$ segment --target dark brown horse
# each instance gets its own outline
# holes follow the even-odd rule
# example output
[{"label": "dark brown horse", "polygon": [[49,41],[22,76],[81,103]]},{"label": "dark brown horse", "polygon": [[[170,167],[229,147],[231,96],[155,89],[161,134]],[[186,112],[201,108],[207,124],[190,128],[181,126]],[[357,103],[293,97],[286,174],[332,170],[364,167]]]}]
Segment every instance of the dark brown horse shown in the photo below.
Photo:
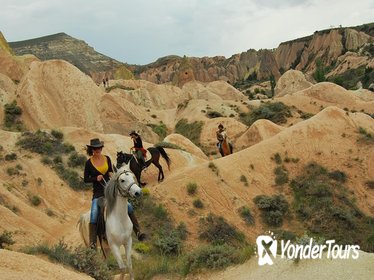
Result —
[{"label": "dark brown horse", "polygon": [[[128,164],[129,162],[130,169],[136,177],[140,185],[145,186],[147,183],[142,183],[140,177],[141,177],[142,167],[139,163],[139,161],[134,154],[128,154],[121,151],[117,153],[117,160],[116,167],[119,168],[121,167],[123,163]],[[170,169],[171,160],[168,155],[162,147],[156,146],[158,147],[151,147],[146,150],[151,154],[151,158],[144,163],[147,168],[152,163],[158,168],[159,172],[158,177],[158,181],[160,182],[164,179],[164,175],[162,167],[159,162],[160,154],[165,160],[169,169]]]}]

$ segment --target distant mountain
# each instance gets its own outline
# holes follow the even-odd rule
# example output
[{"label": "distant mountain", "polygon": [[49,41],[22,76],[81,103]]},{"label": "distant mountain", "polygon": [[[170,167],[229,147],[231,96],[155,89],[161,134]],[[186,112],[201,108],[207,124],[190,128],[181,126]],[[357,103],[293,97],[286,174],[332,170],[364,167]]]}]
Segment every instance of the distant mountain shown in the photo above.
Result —
[{"label": "distant mountain", "polygon": [[42,60],[59,59],[65,60],[74,65],[83,72],[91,76],[96,77],[101,74],[102,75],[109,74],[120,67],[125,65],[125,64],[102,54],[96,51],[84,41],[76,39],[64,33],[59,33],[34,39],[8,43],[16,55],[32,54]]},{"label": "distant mountain", "polygon": [[[242,53],[233,55],[229,58],[219,56],[213,57],[191,57],[169,56],[161,58],[149,65],[127,65],[97,52],[85,42],[74,38],[64,33],[60,33],[52,35],[24,41],[8,43],[16,55],[20,55],[29,53],[33,54],[42,60],[53,59],[63,59],[71,63],[98,81],[104,76],[108,76],[112,78],[132,78],[132,73],[138,78],[157,83],[165,83],[170,82],[180,86],[191,80],[206,82],[218,80],[224,80],[239,87],[248,85],[255,82],[268,80],[270,75],[274,75],[276,79],[280,77],[282,73],[290,69],[300,70],[312,79],[317,69],[322,73],[321,77],[342,83],[346,80],[358,75],[347,87],[352,87],[353,83],[363,80],[366,87],[372,78],[374,72],[367,73],[366,68],[372,69],[374,65],[373,59],[374,55],[374,23],[345,28],[341,27],[318,31],[309,36],[282,43],[275,49],[269,50],[265,49],[256,51],[252,49]],[[355,69],[359,69],[356,74]]]}]

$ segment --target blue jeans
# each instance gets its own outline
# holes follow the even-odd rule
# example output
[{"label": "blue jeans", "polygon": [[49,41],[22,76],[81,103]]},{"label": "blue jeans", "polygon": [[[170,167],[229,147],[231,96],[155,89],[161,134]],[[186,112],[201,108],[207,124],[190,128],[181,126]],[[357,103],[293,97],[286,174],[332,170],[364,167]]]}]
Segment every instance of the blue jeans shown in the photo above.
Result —
[{"label": "blue jeans", "polygon": [[[98,204],[98,200],[101,198],[96,198],[92,200],[91,209],[90,219],[90,223],[97,223],[98,216],[99,214],[100,208]],[[128,214],[132,214],[134,212],[133,207],[129,201],[127,205],[128,209]]]}]

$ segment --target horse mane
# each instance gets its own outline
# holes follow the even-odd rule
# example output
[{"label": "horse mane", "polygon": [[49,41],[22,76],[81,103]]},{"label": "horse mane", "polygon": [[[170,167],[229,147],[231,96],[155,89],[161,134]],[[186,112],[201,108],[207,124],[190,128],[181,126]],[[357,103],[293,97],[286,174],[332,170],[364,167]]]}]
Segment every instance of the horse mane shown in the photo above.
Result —
[{"label": "horse mane", "polygon": [[113,209],[115,205],[117,195],[117,191],[115,187],[117,182],[118,182],[118,177],[122,174],[124,170],[129,170],[130,172],[128,165],[123,165],[122,167],[115,172],[109,181],[105,188],[106,207],[107,215],[109,215]]}]

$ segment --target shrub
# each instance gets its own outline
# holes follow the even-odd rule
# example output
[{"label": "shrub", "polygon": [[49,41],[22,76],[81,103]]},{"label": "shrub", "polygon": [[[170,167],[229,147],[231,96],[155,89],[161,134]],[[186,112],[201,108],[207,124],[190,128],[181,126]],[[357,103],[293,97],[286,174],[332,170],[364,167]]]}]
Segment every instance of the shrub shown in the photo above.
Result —
[{"label": "shrub", "polygon": [[29,247],[24,250],[28,254],[43,254],[48,256],[52,260],[62,264],[71,266],[81,272],[87,274],[97,280],[107,280],[111,279],[108,267],[101,261],[101,257],[96,253],[96,251],[89,248],[78,247],[73,249],[67,245],[67,244],[60,240],[59,243],[51,247],[51,248],[46,245],[38,245],[33,247]]},{"label": "shrub", "polygon": [[274,161],[277,162],[275,163],[279,165],[282,164],[282,159],[279,153],[276,153],[274,156]]},{"label": "shrub", "polygon": [[374,189],[374,181],[366,181],[366,183],[365,183],[368,188],[373,189]]},{"label": "shrub", "polygon": [[215,173],[216,173],[217,176],[219,173],[219,171],[217,167],[213,162],[209,162],[208,167]]},{"label": "shrub", "polygon": [[30,198],[30,202],[35,206],[36,206],[40,205],[41,201],[41,198],[37,195],[32,195]]},{"label": "shrub", "polygon": [[225,244],[239,247],[244,245],[245,241],[244,235],[231,225],[227,223],[223,217],[217,216],[210,214],[205,218],[200,219],[200,223],[199,238],[209,242],[215,245],[221,245]]},{"label": "shrub", "polygon": [[249,225],[254,225],[255,221],[253,216],[249,208],[245,206],[242,206],[242,207],[238,209],[239,214],[244,221]]},{"label": "shrub", "polygon": [[175,127],[175,132],[180,134],[184,136],[190,140],[196,145],[200,146],[200,135],[202,130],[203,124],[204,123],[200,121],[198,122],[196,121],[192,123],[188,123],[187,119],[182,119],[177,122],[177,123]]},{"label": "shrub", "polygon": [[57,130],[52,130],[51,133],[52,136],[57,140],[61,142],[63,140],[64,136],[62,132]]},{"label": "shrub", "polygon": [[6,171],[9,176],[19,175],[20,173],[18,169],[13,167],[8,167]]},{"label": "shrub", "polygon": [[147,244],[140,242],[139,242],[133,245],[134,250],[140,253],[145,254],[149,253],[150,251],[150,246],[147,245]]},{"label": "shrub", "polygon": [[266,103],[262,104],[257,108],[253,109],[253,110],[246,114],[243,114],[241,117],[242,122],[248,126],[251,126],[256,120],[263,119],[267,119],[273,122],[279,124],[287,122],[287,118],[292,116],[291,112],[288,106],[287,106],[281,102],[276,102],[274,103]]},{"label": "shrub", "polygon": [[245,175],[241,175],[240,180],[240,181],[244,183],[244,186],[248,186],[248,181],[246,176]]},{"label": "shrub", "polygon": [[183,272],[185,275],[191,272],[204,268],[213,269],[217,269],[224,268],[230,265],[239,263],[239,259],[236,253],[234,248],[226,245],[217,245],[213,246],[211,245],[209,246],[204,246],[188,254],[185,258]]},{"label": "shrub", "polygon": [[28,132],[23,133],[17,143],[17,145],[21,146],[22,148],[39,154],[51,156],[56,155],[67,154],[75,150],[75,149],[72,145],[63,143],[62,142],[46,132],[45,132],[39,130],[34,133]]},{"label": "shrub", "polygon": [[172,143],[161,141],[163,142],[160,142],[154,145],[157,147],[159,146],[160,147],[174,149],[184,150],[184,149],[177,145]]},{"label": "shrub", "polygon": [[4,124],[7,129],[14,129],[18,131],[22,131],[22,123],[19,119],[22,114],[22,110],[17,104],[16,100],[15,99],[12,103],[8,103],[4,105]]},{"label": "shrub", "polygon": [[261,211],[261,215],[263,222],[270,226],[278,227],[282,225],[284,216],[288,211],[289,205],[287,201],[283,195],[273,195],[272,197],[264,195],[259,195],[254,198],[254,202]]},{"label": "shrub", "polygon": [[338,182],[345,183],[347,180],[347,176],[344,172],[337,170],[335,171],[333,171],[328,173],[328,177]]},{"label": "shrub", "polygon": [[74,170],[67,168],[66,168],[61,164],[56,164],[55,166],[54,164],[54,169],[60,178],[66,182],[72,189],[77,190],[87,190],[91,188],[91,186],[87,184],[85,184],[78,173]]},{"label": "shrub", "polygon": [[12,161],[17,159],[17,155],[16,153],[13,153],[5,155],[5,158],[3,158],[7,161]]},{"label": "shrub", "polygon": [[68,166],[73,168],[78,167],[82,167],[84,166],[86,161],[87,161],[87,158],[83,155],[78,154],[77,152],[74,152],[69,156],[68,161]]},{"label": "shrub", "polygon": [[199,208],[200,209],[204,207],[204,206],[203,202],[199,199],[195,199],[193,202],[193,206],[196,208]]},{"label": "shrub", "polygon": [[150,126],[154,132],[158,135],[160,140],[165,138],[167,134],[167,128],[165,124],[161,121],[158,125],[152,124],[147,124],[147,126]]},{"label": "shrub", "polygon": [[340,172],[330,172],[325,168],[313,162],[305,166],[301,175],[292,180],[290,185],[293,191],[294,199],[294,206],[298,219],[304,223],[308,230],[317,235],[321,235],[329,239],[334,239],[341,244],[358,244],[364,250],[370,250],[365,241],[370,231],[372,231],[371,227],[368,223],[368,218],[358,209],[353,200],[348,197],[348,191],[342,183],[347,178]]},{"label": "shrub", "polygon": [[374,143],[374,137],[371,133],[367,132],[365,128],[361,127],[359,127],[359,132],[361,135],[361,136],[358,140],[364,143],[365,143],[369,144]]},{"label": "shrub", "polygon": [[224,116],[220,113],[216,111],[208,111],[206,114],[207,117],[210,118],[215,118],[222,117]]},{"label": "shrub", "polygon": [[3,249],[9,245],[13,245],[15,242],[12,237],[12,233],[8,231],[5,230],[0,236],[0,249]]},{"label": "shrub", "polygon": [[197,188],[197,184],[195,182],[191,182],[187,184],[187,193],[190,195],[194,195],[196,192]]},{"label": "shrub", "polygon": [[173,231],[164,231],[160,234],[159,235],[154,244],[157,249],[158,249],[161,255],[178,255],[181,253],[182,249],[182,240],[179,233],[175,230],[171,230]]},{"label": "shrub", "polygon": [[274,169],[275,177],[275,184],[278,185],[283,185],[289,181],[289,179],[287,171],[284,167],[285,166],[279,166]]}]

